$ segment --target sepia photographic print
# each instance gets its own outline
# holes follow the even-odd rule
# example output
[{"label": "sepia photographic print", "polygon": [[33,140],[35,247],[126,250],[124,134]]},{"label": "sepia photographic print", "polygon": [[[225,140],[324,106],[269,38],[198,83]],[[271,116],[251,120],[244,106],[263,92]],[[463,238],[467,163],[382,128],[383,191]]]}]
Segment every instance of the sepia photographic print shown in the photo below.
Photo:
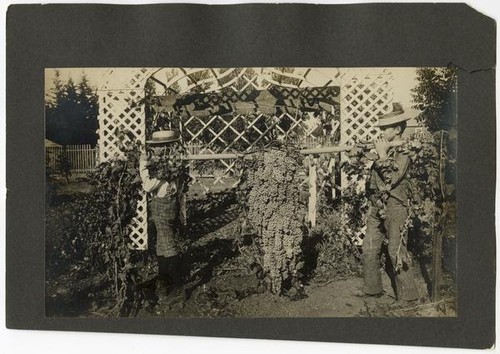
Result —
[{"label": "sepia photographic print", "polygon": [[339,317],[455,317],[461,313],[457,305],[456,165],[457,161],[457,67],[215,67],[45,68],[45,316],[54,317],[298,318]]}]

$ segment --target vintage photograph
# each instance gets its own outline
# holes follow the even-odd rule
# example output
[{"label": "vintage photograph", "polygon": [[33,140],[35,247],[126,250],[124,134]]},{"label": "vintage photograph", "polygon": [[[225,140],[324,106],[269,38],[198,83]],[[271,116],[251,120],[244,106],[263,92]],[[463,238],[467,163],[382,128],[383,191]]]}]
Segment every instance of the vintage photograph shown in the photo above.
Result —
[{"label": "vintage photograph", "polygon": [[178,317],[184,318],[377,317],[457,317],[457,276],[456,183],[457,145],[457,68],[452,66],[405,68],[398,67],[348,68],[325,67],[149,68],[45,68],[45,314],[49,317]]}]

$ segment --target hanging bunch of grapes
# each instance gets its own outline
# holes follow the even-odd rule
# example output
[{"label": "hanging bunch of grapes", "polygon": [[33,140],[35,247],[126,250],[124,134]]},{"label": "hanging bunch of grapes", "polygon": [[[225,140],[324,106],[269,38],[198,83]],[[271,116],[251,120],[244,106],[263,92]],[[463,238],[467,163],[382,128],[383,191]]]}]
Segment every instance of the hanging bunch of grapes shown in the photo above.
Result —
[{"label": "hanging bunch of grapes", "polygon": [[299,174],[301,167],[298,162],[299,158],[289,151],[277,150],[271,150],[256,155],[256,160],[251,166],[251,170],[247,172],[245,182],[249,190],[247,195],[248,221],[258,235],[257,244],[260,251],[262,267],[267,277],[270,292],[281,294],[291,286],[297,286],[300,270],[303,264],[302,259],[301,243],[305,232],[305,222],[306,207],[300,200],[300,186],[301,178]]},{"label": "hanging bunch of grapes", "polygon": [[161,180],[165,180],[169,182],[174,181],[186,181],[190,179],[189,174],[189,165],[183,158],[186,154],[186,149],[180,142],[175,142],[168,145],[152,147],[148,147],[148,159],[147,166],[150,176]]}]

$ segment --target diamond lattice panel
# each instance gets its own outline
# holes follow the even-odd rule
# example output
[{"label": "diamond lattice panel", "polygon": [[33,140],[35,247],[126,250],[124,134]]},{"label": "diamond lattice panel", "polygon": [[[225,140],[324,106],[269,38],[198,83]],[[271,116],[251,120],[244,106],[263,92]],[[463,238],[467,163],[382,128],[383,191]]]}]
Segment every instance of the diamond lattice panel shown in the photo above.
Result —
[{"label": "diamond lattice panel", "polygon": [[[344,69],[342,73],[341,100],[341,144],[348,144],[360,139],[365,140],[371,140],[375,138],[379,135],[379,131],[375,126],[379,115],[387,113],[391,111],[392,107],[393,92],[391,83],[393,79],[391,72],[386,69],[382,69],[378,72],[369,69]],[[366,230],[366,225],[356,232],[356,236],[360,244],[362,243],[362,238]],[[366,182],[364,179],[359,179],[357,187],[358,191],[364,191]],[[345,188],[349,182],[344,174],[341,175],[341,189]],[[342,154],[341,158],[345,161],[346,155]]]},{"label": "diamond lattice panel", "polygon": [[378,131],[375,127],[379,115],[387,113],[391,110],[392,94],[392,86],[391,88],[392,75],[384,70],[379,73],[366,74],[361,71],[355,70],[354,74],[348,71],[343,78],[341,93],[341,144],[345,144],[351,142],[356,139],[370,140],[378,136]]},{"label": "diamond lattice panel", "polygon": [[[142,98],[144,91],[144,86],[147,79],[156,69],[110,69],[107,73],[107,81],[99,91],[99,161],[106,161],[110,159],[124,157],[118,148],[119,142],[115,133],[116,129],[129,131],[138,141],[145,142],[145,120],[143,106],[135,104]],[[144,250],[148,248],[147,225],[147,205],[145,192],[138,202],[137,213],[130,226],[130,237],[133,249]]]},{"label": "diamond lattice panel", "polygon": [[144,126],[145,122],[143,107],[139,105],[133,107],[134,97],[140,94],[136,91],[130,91],[108,91],[100,96],[99,133],[99,149],[100,161],[105,161],[111,158],[117,158],[123,156],[119,148],[119,143],[116,133],[117,130],[128,131],[139,141],[144,142],[145,138]]}]

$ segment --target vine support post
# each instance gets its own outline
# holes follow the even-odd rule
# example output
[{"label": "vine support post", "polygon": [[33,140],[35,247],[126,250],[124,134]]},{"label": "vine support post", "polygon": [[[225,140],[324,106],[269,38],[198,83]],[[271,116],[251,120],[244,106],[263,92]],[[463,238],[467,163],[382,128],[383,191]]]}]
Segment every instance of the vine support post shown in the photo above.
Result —
[{"label": "vine support post", "polygon": [[317,200],[316,169],[316,163],[317,158],[311,158],[311,163],[309,167],[309,189],[308,212],[308,219],[310,223],[311,228],[315,227],[316,223]]},{"label": "vine support post", "polygon": [[[336,163],[335,157],[333,155],[330,159],[328,167],[328,172],[330,176],[335,173]],[[331,194],[332,199],[335,199],[336,197],[336,189],[332,187]]]},{"label": "vine support post", "polygon": [[441,274],[442,260],[441,262],[442,252],[442,233],[439,231],[434,232],[433,239],[433,245],[432,268],[432,301],[435,302],[440,299],[440,292]]},{"label": "vine support post", "polygon": [[179,199],[179,211],[180,221],[184,230],[187,224],[187,197],[185,193],[182,193]]},{"label": "vine support post", "polygon": [[[433,233],[432,270],[432,301],[434,302],[440,300],[440,288],[442,268],[442,241],[444,226],[445,221],[446,223],[446,210],[442,206],[442,211],[443,215],[440,219],[440,225],[438,225],[438,231]],[[439,183],[441,195],[441,199],[444,206],[445,201],[444,170],[443,172],[444,166],[443,162],[445,157],[444,154],[444,131],[441,129],[440,140],[439,163]]]}]

